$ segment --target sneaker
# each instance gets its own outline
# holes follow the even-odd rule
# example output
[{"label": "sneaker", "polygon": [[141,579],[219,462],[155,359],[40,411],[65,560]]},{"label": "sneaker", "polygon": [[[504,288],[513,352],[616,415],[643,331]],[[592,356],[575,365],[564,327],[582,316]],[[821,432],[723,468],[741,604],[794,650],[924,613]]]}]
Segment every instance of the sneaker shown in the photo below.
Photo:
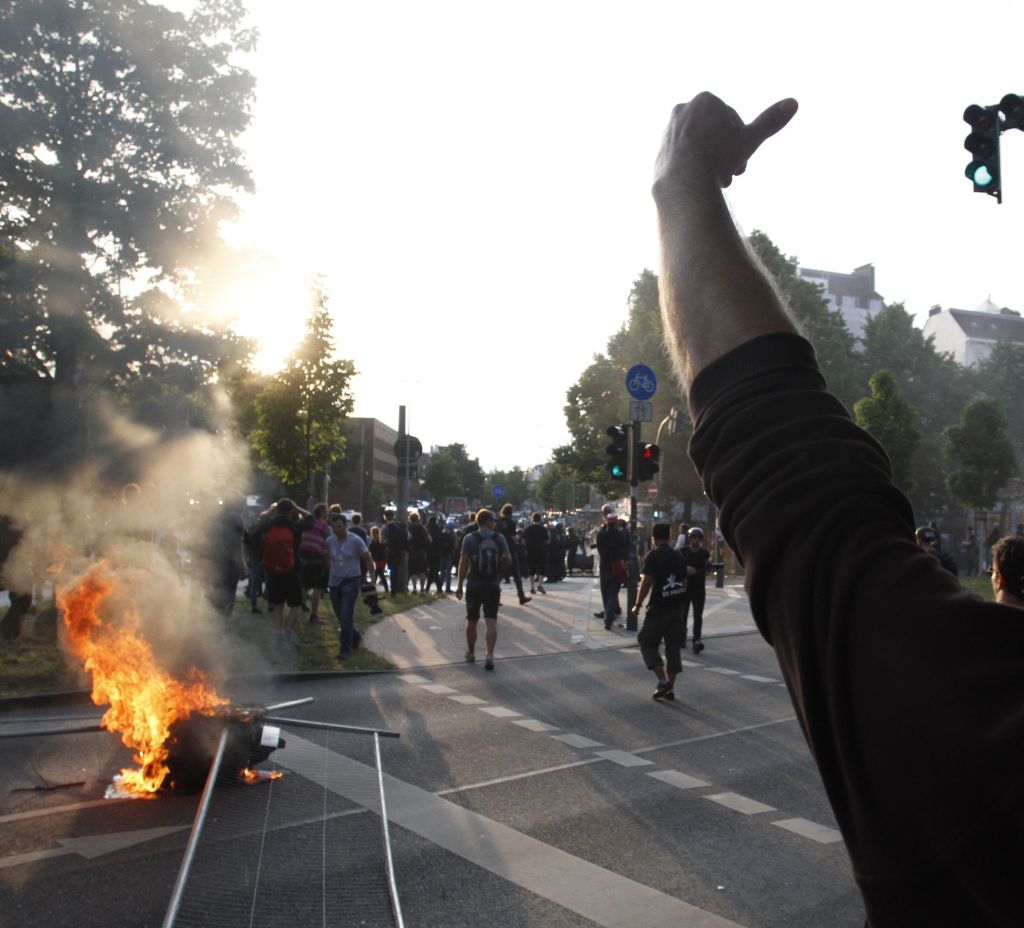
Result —
[{"label": "sneaker", "polygon": [[693,641],[693,652],[696,654],[702,652],[705,648],[704,643],[699,639]]},{"label": "sneaker", "polygon": [[604,629],[607,630],[611,630],[613,626],[613,623],[611,622],[606,621],[604,624]]},{"label": "sneaker", "polygon": [[525,595],[519,598],[519,603],[522,605],[532,601],[532,597]]},{"label": "sneaker", "polygon": [[475,663],[475,653],[468,651],[465,654],[465,659],[467,663]]},{"label": "sneaker", "polygon": [[537,589],[539,593],[544,594],[546,595],[546,591],[543,585],[538,585]]},{"label": "sneaker", "polygon": [[604,619],[605,615],[605,611],[594,612],[594,618]]},{"label": "sneaker", "polygon": [[653,699],[658,700],[663,699],[671,701],[674,701],[674,690],[672,684],[665,682],[659,682],[652,696]]},{"label": "sneaker", "polygon": [[485,660],[485,669],[490,671],[494,671],[494,662],[492,656],[487,656]]}]

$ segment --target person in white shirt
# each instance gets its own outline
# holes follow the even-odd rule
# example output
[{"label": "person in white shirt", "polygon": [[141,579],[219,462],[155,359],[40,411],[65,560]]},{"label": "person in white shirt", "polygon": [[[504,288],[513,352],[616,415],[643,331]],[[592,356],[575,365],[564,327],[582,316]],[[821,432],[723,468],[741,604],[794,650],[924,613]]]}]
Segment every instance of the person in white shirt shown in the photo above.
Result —
[{"label": "person in white shirt", "polygon": [[328,589],[332,605],[340,626],[340,647],[338,656],[340,660],[350,659],[353,648],[355,604],[365,575],[373,576],[374,565],[365,542],[359,536],[349,532],[347,517],[338,513],[331,521],[332,534],[326,539],[330,563],[330,571]]}]

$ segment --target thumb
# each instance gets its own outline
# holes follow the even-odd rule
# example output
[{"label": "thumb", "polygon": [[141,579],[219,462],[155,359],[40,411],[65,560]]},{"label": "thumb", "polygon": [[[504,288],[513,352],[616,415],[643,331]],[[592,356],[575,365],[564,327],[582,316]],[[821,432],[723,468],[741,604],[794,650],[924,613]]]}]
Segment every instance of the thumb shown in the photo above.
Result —
[{"label": "thumb", "polygon": [[799,102],[792,98],[786,98],[774,104],[766,109],[744,128],[744,133],[747,137],[750,153],[754,151],[767,139],[780,131],[790,121],[797,111]]}]

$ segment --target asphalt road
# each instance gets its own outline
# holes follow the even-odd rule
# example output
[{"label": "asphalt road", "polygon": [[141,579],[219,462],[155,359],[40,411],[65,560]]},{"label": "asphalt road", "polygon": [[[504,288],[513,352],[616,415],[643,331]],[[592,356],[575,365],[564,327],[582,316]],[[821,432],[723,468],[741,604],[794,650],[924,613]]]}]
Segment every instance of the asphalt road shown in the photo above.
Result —
[{"label": "asphalt road", "polygon": [[[488,925],[497,928],[668,925],[684,928],[860,927],[865,919],[844,848],[769,649],[756,633],[713,639],[700,657],[689,654],[674,704],[652,701],[653,675],[643,668],[635,646],[503,659],[491,674],[479,663],[261,685],[234,694],[240,699],[269,702],[312,695],[316,702],[291,712],[304,718],[399,731],[401,739],[381,741],[398,887],[408,928]],[[130,759],[111,734],[100,732],[4,741],[0,785],[0,924],[7,928],[161,925],[198,801],[165,796],[155,801],[104,801],[111,776]],[[315,840],[294,833],[291,858],[302,870],[317,866]],[[308,774],[293,770],[274,789],[296,789]],[[308,732],[284,732],[291,745],[302,743]],[[84,784],[41,792],[32,787],[77,782]],[[83,712],[66,708],[32,712],[34,716]],[[307,915],[293,913],[288,923],[301,928]],[[271,757],[287,768],[288,748]],[[222,924],[213,914],[192,923]],[[10,714],[0,717],[0,730],[10,730]]]}]

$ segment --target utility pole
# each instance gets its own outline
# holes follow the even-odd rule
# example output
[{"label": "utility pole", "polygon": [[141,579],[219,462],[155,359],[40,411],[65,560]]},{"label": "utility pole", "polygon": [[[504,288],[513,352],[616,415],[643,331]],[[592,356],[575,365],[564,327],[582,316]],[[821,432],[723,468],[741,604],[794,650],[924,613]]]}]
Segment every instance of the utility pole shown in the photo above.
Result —
[{"label": "utility pole", "polygon": [[407,523],[408,491],[408,443],[402,440],[406,437],[406,405],[400,405],[398,425],[399,443],[405,450],[403,455],[398,461],[398,492],[396,520],[403,523]]},{"label": "utility pole", "polygon": [[630,540],[627,588],[627,611],[626,628],[630,631],[636,631],[638,626],[637,616],[631,611],[637,597],[639,576],[636,533],[637,529],[639,455],[640,446],[641,421],[635,418],[632,422],[631,437],[630,472],[630,509],[629,532]]}]

